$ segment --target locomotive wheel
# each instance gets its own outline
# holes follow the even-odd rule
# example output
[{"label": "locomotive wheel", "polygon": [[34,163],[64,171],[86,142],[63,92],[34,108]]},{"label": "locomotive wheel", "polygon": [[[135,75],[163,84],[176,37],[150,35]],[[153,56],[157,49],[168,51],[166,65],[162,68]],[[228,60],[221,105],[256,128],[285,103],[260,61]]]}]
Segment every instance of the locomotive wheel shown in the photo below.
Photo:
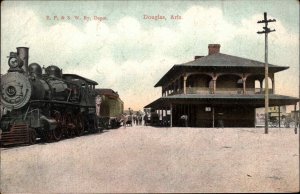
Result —
[{"label": "locomotive wheel", "polygon": [[75,131],[75,135],[77,136],[81,136],[83,134],[84,130],[84,124],[83,117],[81,113],[78,113],[75,119],[75,127],[76,125]]},{"label": "locomotive wheel", "polygon": [[88,129],[90,133],[98,133],[99,131],[97,120],[96,116],[94,117],[93,118],[88,120]]},{"label": "locomotive wheel", "polygon": [[52,131],[53,138],[55,141],[59,141],[61,138],[63,133],[62,126],[62,118],[60,113],[58,112],[57,111],[54,115],[54,119],[56,120],[57,124],[56,128]]},{"label": "locomotive wheel", "polygon": [[62,126],[63,128],[63,134],[65,138],[69,138],[69,135],[70,137],[68,130],[69,132],[68,125],[70,119],[67,117],[69,117],[68,113],[65,113],[63,117],[63,122]]},{"label": "locomotive wheel", "polygon": [[42,137],[43,141],[48,142],[48,143],[52,141],[53,137],[53,134],[49,131],[45,131],[42,133]]},{"label": "locomotive wheel", "polygon": [[69,138],[73,136],[74,132],[75,126],[72,119],[72,115],[71,113],[67,113],[64,115],[64,119],[62,120],[64,120],[63,124],[64,128],[64,134],[66,138]]},{"label": "locomotive wheel", "polygon": [[[104,121],[103,128],[108,129],[109,129],[109,121]],[[113,122],[111,128],[114,128],[114,124]],[[99,125],[98,126],[99,128]]]},{"label": "locomotive wheel", "polygon": [[36,143],[36,131],[32,129],[30,129],[29,132],[29,144],[31,145]]}]

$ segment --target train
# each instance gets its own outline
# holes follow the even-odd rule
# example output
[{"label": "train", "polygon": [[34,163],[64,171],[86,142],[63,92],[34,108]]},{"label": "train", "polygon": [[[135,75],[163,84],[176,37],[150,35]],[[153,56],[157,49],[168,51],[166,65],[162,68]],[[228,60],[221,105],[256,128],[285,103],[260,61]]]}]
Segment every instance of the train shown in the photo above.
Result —
[{"label": "train", "polygon": [[[96,89],[97,82],[82,76],[75,74],[63,74],[62,70],[58,66],[52,65],[46,67],[42,67],[37,63],[32,63],[28,65],[29,55],[29,47],[16,47],[17,52],[10,52],[8,62],[9,68],[6,74],[1,75],[1,122],[0,129],[1,137],[0,141],[1,145],[18,144],[22,143],[29,144],[34,144],[38,138],[46,142],[58,141],[62,139],[81,135],[85,133],[96,133],[106,128],[115,128],[119,126],[118,115],[123,113],[123,101],[116,94],[113,99],[106,93],[101,92],[101,89]],[[110,111],[112,104],[114,107],[114,112]],[[104,114],[107,108],[109,114]]]},{"label": "train", "polygon": [[106,88],[102,88],[100,89],[96,89],[96,91],[97,95],[101,96],[102,101],[100,105],[99,116],[98,123],[99,121],[99,126],[102,126],[103,128],[110,129],[115,129],[119,127],[120,127],[121,123],[120,122],[121,118],[119,116],[123,114],[124,106],[124,102],[120,99],[119,94],[115,91],[111,89]]}]

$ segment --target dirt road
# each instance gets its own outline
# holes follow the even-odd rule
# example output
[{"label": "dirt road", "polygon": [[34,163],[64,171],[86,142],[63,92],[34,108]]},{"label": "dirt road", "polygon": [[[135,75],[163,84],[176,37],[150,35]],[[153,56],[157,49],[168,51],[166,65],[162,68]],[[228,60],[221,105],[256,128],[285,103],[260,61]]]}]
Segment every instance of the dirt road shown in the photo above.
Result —
[{"label": "dirt road", "polygon": [[62,193],[81,192],[85,193],[114,192],[294,192],[299,191],[299,135],[295,135],[292,129],[270,129],[270,133],[266,135],[263,128],[252,129],[246,128],[240,129],[236,128],[214,129],[192,128],[165,128],[139,127],[135,126],[113,130],[100,134],[83,136],[78,138],[69,139],[54,143],[11,148],[7,149],[1,148],[1,193],[31,192],[47,193],[51,192]]}]

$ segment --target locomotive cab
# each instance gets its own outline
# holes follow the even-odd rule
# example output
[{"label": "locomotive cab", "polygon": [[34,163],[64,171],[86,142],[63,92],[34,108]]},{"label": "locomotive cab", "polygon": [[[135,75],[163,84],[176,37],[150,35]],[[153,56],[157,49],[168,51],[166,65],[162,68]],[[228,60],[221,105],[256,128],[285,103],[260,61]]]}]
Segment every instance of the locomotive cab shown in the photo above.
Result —
[{"label": "locomotive cab", "polygon": [[75,74],[63,74],[62,77],[65,80],[70,83],[75,84],[80,87],[81,92],[81,97],[80,104],[83,106],[91,106],[89,107],[95,106],[95,100],[96,94],[94,90],[95,90],[95,86],[99,84],[98,83],[94,81],[80,76]]}]

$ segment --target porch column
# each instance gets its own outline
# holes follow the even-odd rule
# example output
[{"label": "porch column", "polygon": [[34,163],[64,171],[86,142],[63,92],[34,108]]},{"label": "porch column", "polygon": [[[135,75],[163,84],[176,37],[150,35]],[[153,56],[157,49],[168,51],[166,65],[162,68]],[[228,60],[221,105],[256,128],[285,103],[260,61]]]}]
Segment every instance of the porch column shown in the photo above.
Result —
[{"label": "porch column", "polygon": [[243,94],[246,94],[246,78],[242,78],[243,84]]},{"label": "porch column", "polygon": [[176,83],[177,83],[177,85],[176,90],[178,94],[180,87],[180,78],[179,78]]},{"label": "porch column", "polygon": [[281,127],[281,123],[280,125],[281,121],[281,117],[280,110],[280,106],[278,106],[278,110],[279,110],[278,114],[279,118],[279,129]]},{"label": "porch column", "polygon": [[167,90],[167,96],[169,96],[170,92],[170,87],[168,85]]},{"label": "porch column", "polygon": [[163,118],[163,111],[164,110],[160,109],[160,118],[161,122]]},{"label": "porch column", "polygon": [[254,126],[256,129],[256,118],[257,120],[256,113],[256,108],[254,108]]},{"label": "porch column", "polygon": [[272,94],[275,94],[275,78],[273,78],[272,81]]},{"label": "porch column", "polygon": [[296,105],[298,104],[295,104],[294,107],[294,114],[295,112],[294,116],[295,124],[295,128],[294,131],[296,135],[297,133],[297,129],[298,117],[298,113],[296,111]]},{"label": "porch column", "polygon": [[263,84],[262,80],[259,80],[260,84],[260,93],[262,93],[263,89],[262,91]]},{"label": "porch column", "polygon": [[215,76],[213,79],[213,94],[215,94],[216,90],[216,82],[217,78]]},{"label": "porch column", "polygon": [[212,106],[212,125],[213,129],[215,126],[214,125],[215,119],[215,115],[214,106]]},{"label": "porch column", "polygon": [[184,75],[183,80],[183,91],[185,95],[186,93],[186,87],[187,75]]},{"label": "porch column", "polygon": [[173,92],[172,92],[173,94],[176,90],[176,81],[175,81],[172,83],[173,87]]},{"label": "porch column", "polygon": [[172,123],[173,120],[172,115],[172,111],[173,107],[172,106],[172,102],[170,105],[170,126],[171,128],[173,124]]}]

